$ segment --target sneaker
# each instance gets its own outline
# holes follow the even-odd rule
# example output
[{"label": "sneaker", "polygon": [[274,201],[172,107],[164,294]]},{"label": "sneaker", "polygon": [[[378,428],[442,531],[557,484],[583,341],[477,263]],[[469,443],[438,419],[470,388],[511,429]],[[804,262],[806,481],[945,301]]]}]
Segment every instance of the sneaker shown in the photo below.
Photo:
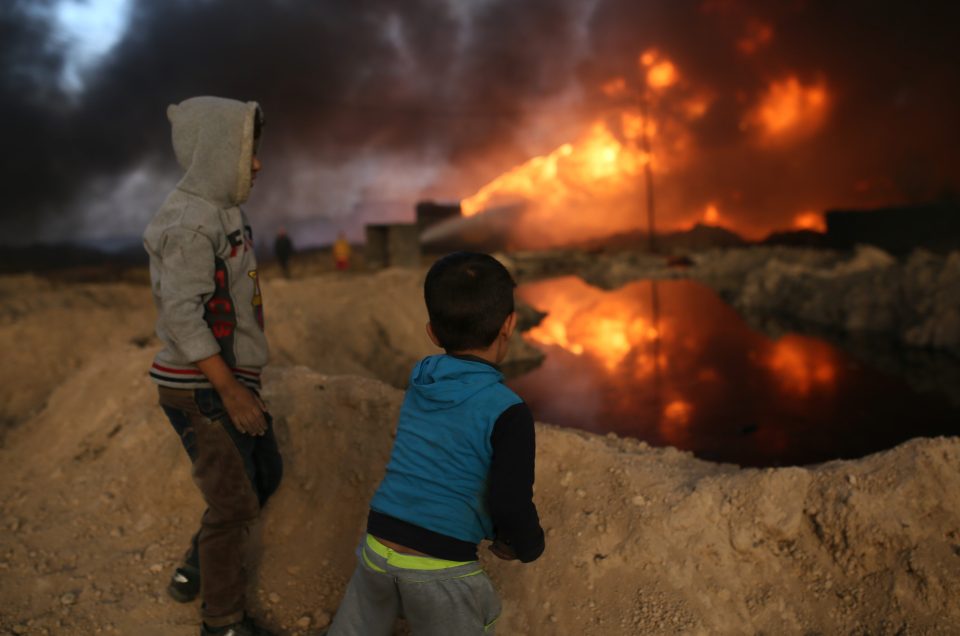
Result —
[{"label": "sneaker", "polygon": [[201,631],[201,636],[275,636],[274,633],[256,624],[251,617],[247,616],[240,622],[218,628],[210,628],[204,622]]},{"label": "sneaker", "polygon": [[185,564],[176,569],[171,578],[167,588],[168,594],[176,601],[182,603],[187,603],[193,601],[199,594],[201,581],[199,568]]}]

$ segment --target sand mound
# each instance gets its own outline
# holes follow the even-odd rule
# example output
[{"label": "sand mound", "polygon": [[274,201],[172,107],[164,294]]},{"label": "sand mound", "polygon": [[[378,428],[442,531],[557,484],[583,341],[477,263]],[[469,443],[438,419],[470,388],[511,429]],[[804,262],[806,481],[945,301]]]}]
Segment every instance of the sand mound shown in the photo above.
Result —
[{"label": "sand mound", "polygon": [[145,346],[153,342],[155,314],[148,287],[123,284],[62,284],[31,276],[0,277],[0,343],[3,347],[5,362],[0,368],[0,437],[6,427],[21,422],[40,408],[52,390],[102,348],[120,342]]},{"label": "sand mound", "polygon": [[[358,375],[379,379],[398,387],[405,387],[412,363],[424,356],[437,352],[424,334],[427,318],[422,299],[423,271],[391,269],[368,275],[324,275],[300,280],[265,279],[267,331],[274,365],[303,365],[325,373]],[[0,343],[4,348],[6,364],[0,367],[0,440],[5,429],[23,421],[40,409],[51,392],[85,362],[117,344],[132,344],[155,351],[159,344],[154,335],[155,311],[148,286],[112,283],[63,284],[31,276],[0,277]],[[521,373],[539,364],[543,354],[516,335],[503,369],[508,375]],[[139,376],[146,372],[147,365],[133,372]]]},{"label": "sand mound", "polygon": [[[770,633],[950,633],[960,621],[960,440],[919,440],[856,462],[835,462],[815,468],[748,470],[700,461],[679,451],[540,425],[536,497],[548,532],[548,553],[530,567],[487,559],[490,571],[505,599],[501,634]],[[188,461],[160,410],[145,371],[156,347],[148,288],[132,284],[64,285],[29,277],[0,277],[0,338],[10,363],[0,372],[0,422],[15,422],[0,450],[0,513],[4,530],[0,535],[0,631],[33,634],[196,634],[197,607],[173,604],[162,588],[200,516],[202,501],[190,481]],[[387,271],[367,276],[327,276],[291,281],[266,280],[269,334],[277,362],[267,373],[266,397],[275,416],[288,473],[252,543],[259,568],[249,591],[256,609],[289,633],[305,633],[328,622],[353,567],[353,547],[363,524],[367,502],[382,473],[402,392],[378,380],[402,385],[411,361],[432,350],[422,337],[421,272]]]},{"label": "sand mound", "polygon": [[[354,374],[382,380],[396,387],[405,387],[413,364],[421,358],[438,352],[425,336],[425,325],[428,319],[423,302],[423,281],[426,271],[403,269],[389,269],[366,275],[330,275],[298,280],[273,279],[266,288],[268,333],[273,363],[280,365],[303,365],[329,374]],[[543,354],[515,334],[510,353],[502,368],[509,375],[525,372],[540,363]]]},{"label": "sand mound", "polygon": [[[700,461],[678,451],[539,425],[536,496],[548,535],[548,550],[540,562],[527,566],[487,559],[489,570],[505,599],[500,634],[771,633],[950,633],[960,620],[960,440],[916,440],[888,452],[851,462],[834,462],[815,468],[748,470]],[[200,515],[202,504],[190,480],[186,456],[155,403],[155,392],[142,372],[153,352],[127,344],[103,351],[56,389],[39,415],[11,432],[2,451],[0,562],[4,582],[0,604],[0,630],[16,633],[195,635],[197,607],[177,605],[165,597],[163,587]],[[352,550],[364,520],[367,501],[382,473],[402,392],[373,379],[326,375],[301,367],[277,367],[268,371],[266,397],[274,414],[287,469],[284,483],[266,510],[254,547],[260,565],[249,592],[256,610],[290,633],[306,633],[330,619],[354,564]]]}]

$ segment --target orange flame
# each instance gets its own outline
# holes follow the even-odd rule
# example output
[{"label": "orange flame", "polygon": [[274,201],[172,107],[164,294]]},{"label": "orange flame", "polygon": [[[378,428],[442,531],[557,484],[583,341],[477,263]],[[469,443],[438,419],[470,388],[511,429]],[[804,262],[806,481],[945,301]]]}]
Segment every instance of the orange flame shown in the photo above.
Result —
[{"label": "orange flame", "polygon": [[823,233],[827,230],[825,221],[823,215],[815,211],[804,211],[795,216],[793,224],[795,228],[800,229],[811,230],[817,232]]},{"label": "orange flame", "polygon": [[528,196],[536,192],[549,191],[551,184],[556,184],[559,160],[564,157],[569,157],[574,151],[572,144],[564,144],[547,155],[537,156],[501,175],[483,187],[474,195],[461,201],[462,214],[467,217],[472,216],[489,207],[491,200],[498,196],[502,198]]},{"label": "orange flame", "polygon": [[[523,215],[511,229],[527,243],[539,241],[544,246],[563,242],[571,237],[585,239],[609,234],[612,228],[636,227],[640,221],[636,211],[642,186],[641,174],[647,162],[655,172],[665,172],[683,158],[682,149],[670,159],[657,159],[642,150],[634,139],[639,136],[643,121],[629,112],[618,123],[616,136],[606,121],[595,122],[584,136],[574,144],[565,144],[545,155],[535,157],[497,177],[460,203],[465,217],[499,206],[520,203],[527,204]],[[648,135],[657,134],[657,128],[648,125]],[[591,210],[602,210],[602,213],[584,213]]]},{"label": "orange flame", "polygon": [[649,69],[647,73],[647,83],[654,88],[666,88],[672,86],[678,82],[678,74],[675,66],[669,61],[663,61],[656,64]]},{"label": "orange flame", "polygon": [[685,425],[689,422],[693,409],[692,405],[684,400],[676,399],[667,404],[664,408],[663,415],[665,420],[681,425]]},{"label": "orange flame", "polygon": [[[621,125],[624,137],[632,141],[636,141],[641,138],[644,128],[644,119],[638,114],[625,111],[621,115]],[[646,132],[649,137],[653,137],[656,132],[656,126],[649,120],[646,124]]]},{"label": "orange flame", "polygon": [[626,80],[622,77],[617,77],[608,81],[602,85],[601,90],[607,97],[619,97],[625,94],[627,89]]},{"label": "orange flame", "polygon": [[695,120],[704,116],[708,111],[710,104],[710,99],[705,96],[699,96],[686,101],[682,105],[683,112],[691,120]]},{"label": "orange flame", "polygon": [[768,23],[758,20],[751,20],[747,25],[746,32],[736,43],[737,49],[745,55],[751,55],[770,44],[773,40],[774,32],[772,25]]},{"label": "orange flame", "polygon": [[682,446],[689,436],[689,429],[694,411],[694,405],[682,398],[676,398],[667,403],[663,409],[658,427],[661,437],[668,443],[675,446]]},{"label": "orange flame", "polygon": [[655,89],[663,89],[668,88],[678,83],[679,79],[679,73],[675,65],[669,59],[663,58],[659,52],[655,49],[649,49],[642,54],[638,61],[639,65],[646,70],[645,74],[647,85]]},{"label": "orange flame", "polygon": [[745,127],[758,127],[767,141],[805,135],[815,132],[823,123],[826,116],[829,100],[827,89],[822,83],[803,85],[795,75],[782,80],[771,83],[755,109],[749,113],[744,123]]},{"label": "orange flame", "polygon": [[[492,208],[518,206],[507,242],[511,247],[543,248],[595,239],[612,234],[646,228],[643,204],[647,184],[644,173],[648,166],[656,181],[689,165],[696,159],[696,136],[690,123],[706,115],[715,97],[710,91],[689,86],[674,63],[656,48],[647,49],[637,59],[639,78],[646,86],[639,95],[625,77],[614,77],[600,86],[603,94],[619,102],[619,112],[606,114],[593,122],[581,137],[509,169],[460,202],[463,215],[469,217]],[[740,121],[760,144],[775,146],[814,133],[825,122],[831,98],[823,80],[804,84],[795,74],[771,83]],[[763,236],[765,228],[732,220],[743,202],[736,195],[723,198],[732,207],[722,216],[717,203],[710,203],[703,212],[692,211],[670,186],[657,190],[657,231],[664,232],[686,229],[693,222],[726,226],[748,237]],[[823,224],[810,215],[795,219],[795,226],[823,231]],[[759,22],[754,28],[759,42],[772,39],[772,28]],[[632,100],[634,107],[621,107]]]},{"label": "orange flame", "polygon": [[[496,207],[523,204],[523,212],[510,230],[518,242],[528,247],[545,247],[574,240],[583,240],[641,227],[645,222],[640,210],[644,182],[641,177],[646,165],[656,174],[664,174],[682,167],[692,156],[693,137],[686,123],[703,115],[709,106],[709,99],[703,95],[696,95],[681,104],[681,108],[658,119],[641,116],[639,95],[636,106],[594,122],[579,140],[561,146],[546,154],[534,157],[498,176],[461,202],[462,214],[469,217]],[[653,49],[640,56],[641,71],[652,88],[665,88],[679,81],[679,73],[672,62]],[[600,89],[610,97],[628,95],[629,87],[624,77],[616,77],[603,84]],[[679,229],[686,219],[679,218],[672,221],[661,220],[660,229]],[[643,136],[651,141],[652,149],[644,151]]]},{"label": "orange flame", "polygon": [[706,225],[719,225],[720,221],[720,214],[718,208],[715,204],[711,203],[705,208],[702,223]]}]

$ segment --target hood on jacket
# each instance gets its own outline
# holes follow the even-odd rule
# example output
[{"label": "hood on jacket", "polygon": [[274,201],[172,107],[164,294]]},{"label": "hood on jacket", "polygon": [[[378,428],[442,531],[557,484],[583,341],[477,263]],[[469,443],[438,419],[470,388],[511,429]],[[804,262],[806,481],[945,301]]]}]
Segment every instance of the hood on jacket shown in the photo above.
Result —
[{"label": "hood on jacket", "polygon": [[262,120],[262,113],[257,103],[207,96],[191,98],[167,108],[167,116],[171,123],[173,146],[178,162],[186,172],[178,185],[179,189],[201,197],[221,207],[232,207],[247,200],[251,186],[251,165],[254,152],[254,127],[256,118]]},{"label": "hood on jacket", "polygon": [[414,368],[411,374],[408,391],[416,402],[416,407],[428,412],[452,407],[462,402],[489,386],[501,382],[504,376],[496,367],[483,361],[466,359],[445,355],[434,355],[423,359]]}]

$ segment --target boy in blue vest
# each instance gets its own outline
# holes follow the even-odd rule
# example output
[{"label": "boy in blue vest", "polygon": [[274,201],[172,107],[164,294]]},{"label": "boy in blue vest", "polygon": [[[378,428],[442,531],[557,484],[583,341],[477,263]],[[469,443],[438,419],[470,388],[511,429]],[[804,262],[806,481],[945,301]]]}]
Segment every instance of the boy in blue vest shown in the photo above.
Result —
[{"label": "boy in blue vest", "polygon": [[432,341],[447,352],[422,359],[414,368],[401,410],[392,454],[384,477],[371,502],[366,533],[358,549],[358,563],[330,630],[330,636],[374,636],[391,634],[396,616],[403,614],[416,636],[490,634],[500,613],[500,601],[477,559],[477,545],[486,538],[493,541],[489,549],[501,559],[532,562],[544,551],[544,536],[532,497],[535,454],[534,420],[525,402],[503,384],[503,376],[496,365],[504,359],[516,322],[513,293],[515,284],[507,270],[490,255],[460,252],[439,259],[427,274],[424,291],[429,320],[426,331]]}]

